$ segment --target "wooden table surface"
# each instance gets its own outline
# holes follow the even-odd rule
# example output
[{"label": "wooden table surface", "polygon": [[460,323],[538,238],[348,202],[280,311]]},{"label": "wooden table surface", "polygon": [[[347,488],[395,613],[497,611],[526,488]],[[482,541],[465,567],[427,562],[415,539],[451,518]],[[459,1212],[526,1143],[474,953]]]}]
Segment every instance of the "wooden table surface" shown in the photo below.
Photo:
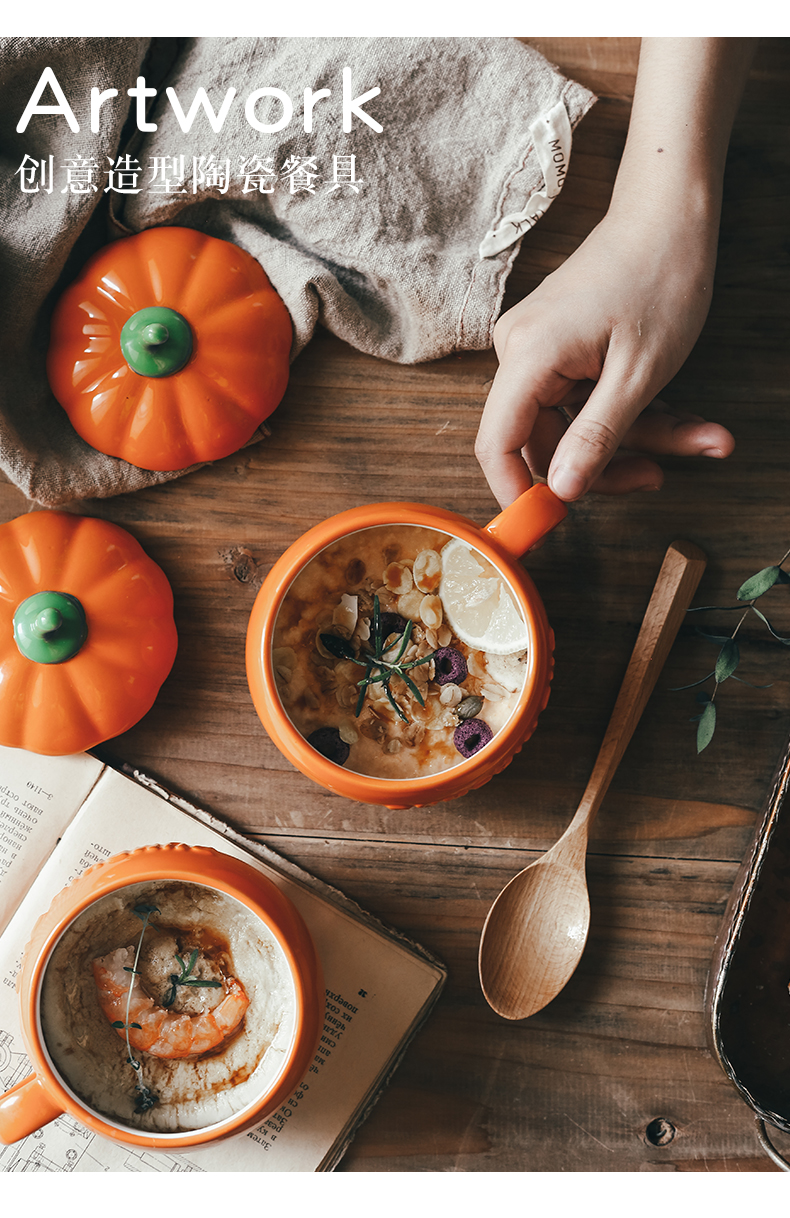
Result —
[{"label": "wooden table surface", "polygon": [[[486,523],[498,510],[472,452],[477,423],[497,363],[492,352],[464,354],[412,368],[378,362],[321,333],[295,363],[286,399],[273,418],[271,439],[169,485],[114,499],[72,505],[126,526],[163,567],[174,587],[181,648],[153,711],[111,749],[317,874],[445,960],[450,977],[441,1000],[343,1161],[341,1171],[776,1171],[757,1143],[753,1116],[707,1050],[703,996],[715,935],[790,725],[790,656],[755,620],[742,630],[742,676],[766,689],[729,682],[718,695],[720,725],[709,749],[695,755],[694,691],[671,692],[711,671],[717,650],[684,625],[595,825],[589,856],[592,920],[588,945],[575,976],[555,1002],[527,1021],[511,1024],[491,1013],[479,990],[476,965],[479,934],[491,901],[506,881],[560,836],[585,785],[665,549],[676,537],[695,541],[709,556],[696,604],[730,605],[743,578],[781,558],[789,545],[788,248],[790,42],[776,39],[760,44],[732,141],[714,303],[702,338],[665,395],[672,403],[720,420],[735,433],[738,448],[727,462],[669,460],[661,494],[585,499],[528,563],[556,632],[556,673],[551,699],[535,734],[507,770],[479,791],[442,805],[396,812],[351,802],[321,790],[288,765],[263,732],[248,695],[244,666],[244,633],[257,588],[274,561],[297,536],[324,517],[360,503],[397,499],[431,502]],[[572,252],[605,211],[626,131],[638,52],[635,38],[536,40],[548,58],[600,95],[575,135],[570,176],[561,196],[525,241],[510,283],[509,301],[524,293]],[[31,507],[14,486],[0,484],[0,520]],[[790,634],[788,591],[771,592],[776,627]],[[726,630],[733,619],[709,615],[710,626]]]}]

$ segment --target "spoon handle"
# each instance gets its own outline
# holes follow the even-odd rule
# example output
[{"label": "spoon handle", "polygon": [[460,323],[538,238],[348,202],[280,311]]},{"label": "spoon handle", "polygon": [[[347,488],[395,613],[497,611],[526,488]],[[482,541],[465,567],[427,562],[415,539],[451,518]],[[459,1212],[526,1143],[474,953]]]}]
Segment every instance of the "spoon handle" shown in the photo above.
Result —
[{"label": "spoon handle", "polygon": [[583,820],[590,827],[642,714],[706,566],[706,557],[698,547],[687,541],[675,541],[668,549],[660,570],[591,776],[574,819],[578,823]]}]

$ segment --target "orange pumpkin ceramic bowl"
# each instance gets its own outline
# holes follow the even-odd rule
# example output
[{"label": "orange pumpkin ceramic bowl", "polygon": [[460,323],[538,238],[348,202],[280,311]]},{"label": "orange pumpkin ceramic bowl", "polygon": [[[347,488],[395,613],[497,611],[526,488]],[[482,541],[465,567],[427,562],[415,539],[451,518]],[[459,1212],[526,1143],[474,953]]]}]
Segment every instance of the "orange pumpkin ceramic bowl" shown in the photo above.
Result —
[{"label": "orange pumpkin ceramic bowl", "polygon": [[83,751],[131,728],[151,707],[174,662],[177,646],[172,590],[164,573],[127,531],[105,520],[61,512],[35,511],[0,526],[0,744],[53,756]]},{"label": "orange pumpkin ceramic bowl", "polygon": [[503,769],[531,734],[548,699],[553,668],[553,636],[536,586],[518,559],[566,515],[567,508],[545,485],[534,486],[484,528],[455,513],[418,503],[388,502],[356,508],[328,519],[306,533],[275,563],[257,596],[248,626],[246,656],[248,682],[257,713],[275,745],[298,770],[329,790],[358,801],[400,808],[424,805],[466,794]]},{"label": "orange pumpkin ceramic bowl", "polygon": [[52,317],[47,366],[50,387],[78,434],[95,449],[150,471],[172,471],[227,456],[242,447],[279,403],[288,383],[292,327],[288,311],[257,260],[235,244],[183,227],[159,227],[117,241],[98,251],[59,299]]},{"label": "orange pumpkin ceramic bowl", "polygon": [[[322,972],[311,937],[297,909],[271,880],[245,861],[209,848],[173,844],[140,848],[90,868],[63,889],[34,927],[17,980],[23,1035],[33,1072],[0,1097],[0,1141],[12,1144],[65,1113],[95,1133],[125,1145],[175,1151],[210,1144],[254,1127],[284,1103],[302,1082],[315,1053],[323,1021],[324,999]],[[129,953],[126,944],[141,945],[132,965],[147,986],[159,952],[177,974],[203,978],[198,988],[187,991],[186,981],[157,1001],[137,1002],[138,981],[123,962]],[[125,992],[113,1000],[122,1010],[108,1010],[107,968],[119,972],[119,989],[135,994],[128,1009]],[[211,1006],[211,1025],[220,1029],[206,1041],[209,1015],[177,1011],[185,1002]],[[144,1049],[130,1037],[146,1037],[155,1022],[157,1040]],[[173,938],[182,946],[178,965],[169,961]],[[206,983],[206,967],[223,980]]]}]

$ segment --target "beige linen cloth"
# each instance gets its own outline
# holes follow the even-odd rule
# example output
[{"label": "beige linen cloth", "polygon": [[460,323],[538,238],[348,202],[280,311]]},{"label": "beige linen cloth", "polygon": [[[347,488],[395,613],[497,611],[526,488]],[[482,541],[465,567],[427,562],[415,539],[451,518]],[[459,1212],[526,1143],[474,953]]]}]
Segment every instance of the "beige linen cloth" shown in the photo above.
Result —
[{"label": "beige linen cloth", "polygon": [[[49,506],[129,491],[177,476],[151,473],[97,452],[78,437],[48,388],[45,365],[49,321],[56,298],[92,253],[110,240],[156,225],[183,224],[237,243],[259,260],[289,310],[294,326],[293,359],[320,324],[362,352],[404,364],[434,359],[456,350],[488,348],[519,240],[559,192],[567,166],[572,129],[596,99],[585,88],[564,78],[533,49],[510,39],[228,39],[6,38],[0,44],[0,468],[30,499]],[[51,67],[81,130],[73,132],[63,114],[33,114],[24,133],[15,130],[46,67]],[[185,119],[201,87],[218,116],[230,88],[236,89],[221,127],[200,108],[185,132],[165,91],[173,88]],[[379,88],[380,92],[357,106],[383,129],[379,132],[352,111],[350,132],[343,131],[343,68],[351,68],[349,101]],[[138,131],[136,101],[126,95],[141,74],[156,93],[144,121],[156,130]],[[100,108],[99,132],[91,132],[90,89],[119,91]],[[304,131],[304,89],[331,91],[315,102],[311,131]],[[139,176],[108,174],[127,153]],[[277,132],[262,132],[259,125],[277,126],[288,110],[282,93],[293,103],[293,117]],[[259,95],[247,117],[247,98],[263,88],[282,92]],[[48,87],[38,105],[56,104]]]}]

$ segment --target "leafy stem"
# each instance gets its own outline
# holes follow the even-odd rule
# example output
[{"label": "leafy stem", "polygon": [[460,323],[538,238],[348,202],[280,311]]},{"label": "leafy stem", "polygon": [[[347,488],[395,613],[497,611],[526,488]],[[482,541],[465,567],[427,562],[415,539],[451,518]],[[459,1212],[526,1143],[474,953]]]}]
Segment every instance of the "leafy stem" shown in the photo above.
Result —
[{"label": "leafy stem", "polygon": [[730,678],[745,684],[752,684],[734,675],[740,661],[740,649],[736,639],[749,614],[754,613],[767,628],[772,637],[784,645],[790,647],[790,638],[779,634],[762,611],[755,606],[755,601],[776,585],[790,583],[790,574],[782,568],[790,556],[789,548],[777,564],[762,569],[742,583],[736,595],[741,604],[734,606],[706,606],[696,607],[688,612],[699,612],[705,610],[725,612],[744,609],[730,635],[713,634],[698,628],[697,632],[702,637],[720,646],[714,670],[699,680],[675,689],[687,689],[703,684],[712,677],[714,681],[712,692],[701,691],[696,695],[697,701],[703,705],[703,711],[691,721],[697,722],[697,753],[701,752],[710,742],[716,729],[717,711],[715,700],[720,686]]},{"label": "leafy stem", "polygon": [[[399,677],[422,706],[426,704],[417,686],[408,675],[409,671],[431,661],[434,657],[434,651],[421,658],[404,662],[403,658],[411,639],[414,623],[409,619],[401,633],[390,631],[385,636],[378,595],[374,598],[370,641],[371,647],[361,646],[359,657],[350,643],[336,635],[321,633],[320,638],[326,650],[336,658],[348,660],[365,668],[365,675],[356,683],[360,691],[354,714],[360,715],[368,688],[374,684],[382,684],[388,701],[397,714],[404,722],[408,722],[408,718],[394,697],[390,685],[393,677]],[[392,633],[396,633],[396,638],[387,644]]]},{"label": "leafy stem", "polygon": [[[129,1028],[139,1029],[141,1025],[130,1021],[130,1012],[133,984],[130,979],[127,997],[125,1021],[114,1021],[112,1027],[125,1029],[128,1061],[135,1073],[137,1080],[135,1089],[139,1096],[134,1112],[143,1113],[158,1103],[158,1098],[143,1082],[141,1063],[133,1056],[129,1035]],[[133,912],[143,923],[139,937],[132,967],[124,966],[124,970],[133,975],[138,975],[138,965],[145,933],[153,913],[160,913],[158,907],[146,904],[141,904],[134,907]]]}]

